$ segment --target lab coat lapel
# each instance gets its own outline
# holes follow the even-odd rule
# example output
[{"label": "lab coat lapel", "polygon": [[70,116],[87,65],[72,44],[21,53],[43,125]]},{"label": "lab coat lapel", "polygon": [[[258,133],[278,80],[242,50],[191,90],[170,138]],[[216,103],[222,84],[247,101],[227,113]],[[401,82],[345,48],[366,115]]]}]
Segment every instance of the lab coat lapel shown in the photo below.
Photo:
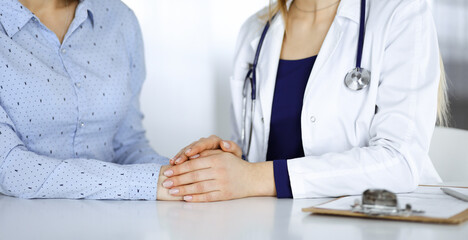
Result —
[{"label": "lab coat lapel", "polygon": [[[265,38],[258,62],[257,71],[258,98],[261,106],[263,129],[263,138],[262,155],[266,155],[268,138],[272,107],[273,98],[278,66],[281,52],[285,28],[282,16],[280,14],[275,17]],[[257,37],[250,43],[255,53],[260,37]]]},{"label": "lab coat lapel", "polygon": [[[332,24],[322,45],[311,73],[307,84],[305,92],[304,99],[306,99],[311,92],[311,87],[317,87],[321,84],[326,84],[326,73],[333,70],[327,66],[333,66],[333,64],[327,64],[340,42],[342,38],[343,32],[342,28],[340,24],[340,20],[337,16]],[[307,102],[304,102],[304,106],[306,106]]]},{"label": "lab coat lapel", "polygon": [[[342,26],[347,21],[353,21],[357,24],[359,24],[359,14],[360,0],[349,0],[345,1],[342,1],[338,7],[336,16],[331,26],[323,43],[309,78],[304,97],[305,100],[311,92],[311,87],[316,87],[321,84],[326,84],[326,73],[334,70],[326,67],[326,66],[330,66],[334,67],[334,64],[327,64],[337,47],[340,43],[342,39],[344,30]],[[305,107],[307,103],[308,102],[304,102]]]}]

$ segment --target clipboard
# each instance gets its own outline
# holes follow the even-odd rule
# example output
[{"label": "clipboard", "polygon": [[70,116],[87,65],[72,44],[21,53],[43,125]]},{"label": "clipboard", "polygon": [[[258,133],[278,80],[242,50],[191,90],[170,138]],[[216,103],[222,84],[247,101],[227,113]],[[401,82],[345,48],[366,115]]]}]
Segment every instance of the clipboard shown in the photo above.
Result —
[{"label": "clipboard", "polygon": [[[333,202],[344,198],[346,197],[341,197],[319,205],[317,206],[302,209],[303,212],[308,212],[313,214],[322,215],[327,215],[340,216],[351,217],[364,218],[386,220],[403,221],[416,222],[427,223],[450,224],[460,224],[468,220],[468,203],[465,209],[449,217],[433,217],[421,215],[399,216],[373,216],[362,213],[359,213],[351,211],[351,207],[347,210],[328,208],[320,207],[320,206],[329,204]],[[419,186],[422,187],[427,187],[431,188],[433,187],[439,189],[446,186],[437,186],[433,185],[429,186]],[[419,206],[413,206],[416,208]]]}]

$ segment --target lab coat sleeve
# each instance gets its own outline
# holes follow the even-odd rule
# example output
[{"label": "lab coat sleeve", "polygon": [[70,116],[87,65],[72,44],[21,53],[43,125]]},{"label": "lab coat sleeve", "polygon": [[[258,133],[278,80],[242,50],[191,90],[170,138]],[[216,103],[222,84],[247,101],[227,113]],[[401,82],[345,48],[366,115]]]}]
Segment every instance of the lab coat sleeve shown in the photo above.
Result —
[{"label": "lab coat sleeve", "polygon": [[[246,75],[249,70],[249,66],[253,61],[255,52],[250,46],[252,40],[258,37],[259,38],[266,22],[265,17],[269,10],[269,8],[265,7],[248,18],[242,25],[239,32],[236,43],[235,50],[234,63],[233,61],[234,69],[233,74],[230,79],[231,95],[232,102],[231,103],[231,132],[232,130],[231,140],[242,147],[242,125],[244,121],[242,116],[243,102],[243,89]],[[247,115],[246,119],[250,119],[250,111],[247,111]]]},{"label": "lab coat sleeve", "polygon": [[132,11],[128,9],[128,21],[125,21],[123,29],[126,32],[123,35],[126,42],[126,49],[129,49],[130,65],[130,78],[132,92],[131,101],[126,116],[119,126],[119,128],[113,142],[115,154],[115,162],[122,164],[155,163],[163,165],[169,164],[168,159],[158,154],[151,148],[145,135],[145,131],[142,124],[143,115],[140,109],[140,104],[139,99],[142,86],[146,76],[144,56],[144,49],[141,31],[136,17]]},{"label": "lab coat sleeve", "polygon": [[367,188],[384,188],[394,192],[409,192],[415,189],[420,182],[420,174],[426,161],[430,161],[428,154],[428,150],[436,119],[437,97],[437,90],[440,77],[439,56],[437,37],[431,14],[425,1],[416,1],[406,1],[395,11],[385,45],[385,49],[376,102],[378,110],[373,119],[369,130],[370,140],[366,147],[356,147],[344,152],[337,152],[329,153],[319,156],[309,156],[302,158],[288,160],[288,169],[294,198],[304,198],[361,194]]},{"label": "lab coat sleeve", "polygon": [[[230,79],[230,84],[232,100],[230,109],[231,111],[231,140],[237,144],[242,147],[242,137],[241,135],[243,120],[240,113],[239,115],[238,109],[243,109],[242,96],[243,86],[245,78],[244,74],[234,74]],[[248,69],[248,60],[245,59],[245,56],[249,56],[253,54],[249,48],[245,48],[242,46],[248,45],[249,34],[253,34],[249,30],[254,24],[251,23],[258,21],[258,14],[255,14],[244,22],[240,29],[236,43],[234,61],[233,65],[237,68],[240,68],[242,73],[247,73]],[[233,73],[240,72],[236,68]]]},{"label": "lab coat sleeve", "polygon": [[[235,116],[235,109],[234,104],[236,103],[231,103],[231,108],[230,106],[231,114],[231,130],[232,128],[231,135],[231,140],[237,144],[238,146],[242,147],[241,132],[241,128],[240,123]],[[234,91],[230,91],[234,94],[235,94]]]}]

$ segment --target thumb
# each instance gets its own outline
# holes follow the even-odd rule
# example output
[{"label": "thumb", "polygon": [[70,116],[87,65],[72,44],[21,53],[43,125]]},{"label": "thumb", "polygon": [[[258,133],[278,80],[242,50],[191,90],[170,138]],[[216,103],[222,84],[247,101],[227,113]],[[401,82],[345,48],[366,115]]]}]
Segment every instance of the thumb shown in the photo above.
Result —
[{"label": "thumb", "polygon": [[237,156],[238,157],[242,157],[242,149],[235,143],[231,141],[227,141],[223,140],[220,145],[223,151],[231,153]]}]

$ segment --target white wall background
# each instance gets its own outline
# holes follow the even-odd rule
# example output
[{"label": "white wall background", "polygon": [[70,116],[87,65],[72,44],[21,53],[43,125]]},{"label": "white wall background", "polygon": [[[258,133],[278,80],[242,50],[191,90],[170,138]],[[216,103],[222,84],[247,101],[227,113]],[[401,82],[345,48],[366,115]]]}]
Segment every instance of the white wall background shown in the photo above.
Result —
[{"label": "white wall background", "polygon": [[230,102],[229,81],[236,38],[241,25],[247,17],[268,4],[269,0],[238,0],[234,1],[208,0],[123,0],[136,14],[140,22],[144,37],[147,69],[147,78],[142,92],[141,101],[142,110],[145,115],[144,124],[147,130],[147,136],[151,144],[160,154],[172,157],[181,147],[199,138],[213,134],[228,138],[230,134],[229,106]]}]

